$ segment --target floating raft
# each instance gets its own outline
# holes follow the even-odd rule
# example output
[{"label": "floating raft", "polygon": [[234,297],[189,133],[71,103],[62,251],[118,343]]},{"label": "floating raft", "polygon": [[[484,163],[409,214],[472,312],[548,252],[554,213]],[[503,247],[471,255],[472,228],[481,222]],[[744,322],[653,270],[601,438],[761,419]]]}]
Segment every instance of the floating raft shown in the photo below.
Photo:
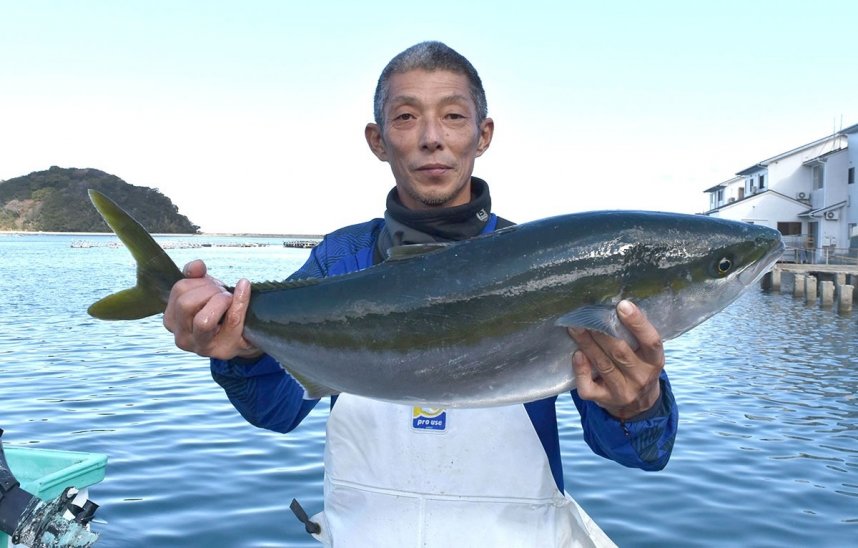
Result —
[{"label": "floating raft", "polygon": [[[160,244],[163,249],[189,249],[198,248],[229,247],[249,248],[266,247],[270,245],[268,243],[260,242],[245,242],[223,243],[197,242],[185,241],[179,241],[175,242],[165,242]],[[73,241],[70,245],[71,248],[84,249],[101,247],[104,248],[116,248],[123,247],[121,243],[117,241],[102,242],[82,241]]]},{"label": "floating raft", "polygon": [[282,242],[284,247],[295,248],[309,249],[315,247],[320,242],[317,240],[287,240]]}]

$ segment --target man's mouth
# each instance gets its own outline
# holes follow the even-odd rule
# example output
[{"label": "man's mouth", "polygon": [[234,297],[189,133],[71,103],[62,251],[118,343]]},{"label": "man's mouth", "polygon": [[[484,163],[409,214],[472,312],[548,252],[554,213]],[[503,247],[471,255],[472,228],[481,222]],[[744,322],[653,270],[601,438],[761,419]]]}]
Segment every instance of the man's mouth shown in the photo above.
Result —
[{"label": "man's mouth", "polygon": [[426,164],[419,167],[418,171],[425,173],[431,176],[440,176],[444,174],[452,168],[448,165],[440,164],[432,164]]}]

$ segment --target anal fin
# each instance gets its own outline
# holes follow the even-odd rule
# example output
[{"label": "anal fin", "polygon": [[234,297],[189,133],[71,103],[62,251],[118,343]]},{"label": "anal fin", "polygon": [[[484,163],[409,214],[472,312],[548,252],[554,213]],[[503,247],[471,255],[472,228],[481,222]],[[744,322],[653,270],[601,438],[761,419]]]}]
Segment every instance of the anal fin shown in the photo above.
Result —
[{"label": "anal fin", "polygon": [[297,373],[287,366],[282,364],[281,367],[301,385],[305,392],[305,399],[319,399],[326,396],[339,394],[339,391],[326,386],[309,378],[305,375]]}]

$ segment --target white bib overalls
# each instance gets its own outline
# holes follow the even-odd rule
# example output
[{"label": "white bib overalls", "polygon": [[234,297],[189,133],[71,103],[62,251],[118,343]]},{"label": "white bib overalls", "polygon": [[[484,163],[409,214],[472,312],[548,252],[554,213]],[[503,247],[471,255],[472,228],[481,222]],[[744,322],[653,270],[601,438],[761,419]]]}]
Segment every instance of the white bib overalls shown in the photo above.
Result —
[{"label": "white bib overalls", "polygon": [[325,455],[324,511],[311,519],[322,526],[322,533],[315,536],[327,545],[339,548],[477,547],[540,548],[615,545],[573,500],[557,489],[546,454],[523,405],[481,409],[421,409],[341,394],[328,419]]}]

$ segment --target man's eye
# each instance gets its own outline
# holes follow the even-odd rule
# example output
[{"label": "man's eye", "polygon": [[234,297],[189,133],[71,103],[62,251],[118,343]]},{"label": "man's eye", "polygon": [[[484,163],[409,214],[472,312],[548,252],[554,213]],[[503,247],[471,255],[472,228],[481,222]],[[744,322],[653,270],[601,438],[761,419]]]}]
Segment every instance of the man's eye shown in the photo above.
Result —
[{"label": "man's eye", "polygon": [[395,117],[395,120],[404,120],[402,121],[414,119],[413,115],[409,113],[402,113]]}]

